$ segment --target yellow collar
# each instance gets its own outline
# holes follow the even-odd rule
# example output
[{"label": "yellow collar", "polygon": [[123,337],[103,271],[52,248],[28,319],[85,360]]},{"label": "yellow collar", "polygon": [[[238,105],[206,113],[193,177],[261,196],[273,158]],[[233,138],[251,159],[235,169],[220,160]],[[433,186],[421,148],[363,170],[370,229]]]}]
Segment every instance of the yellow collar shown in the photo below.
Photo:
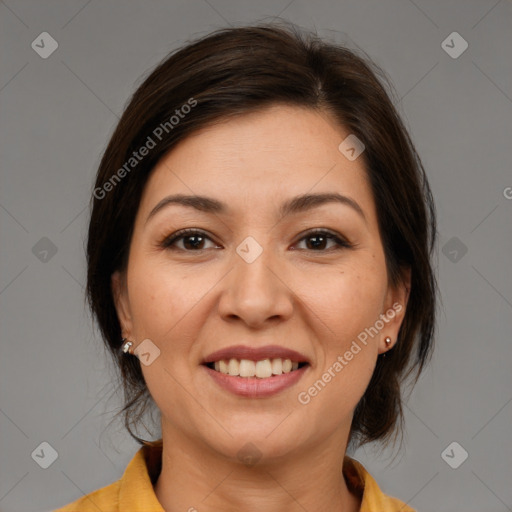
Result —
[{"label": "yellow collar", "polygon": [[[121,481],[119,493],[119,510],[150,510],[154,512],[165,512],[155,495],[153,487],[161,471],[162,439],[142,446],[127,467]],[[357,494],[361,499],[361,505],[360,512],[394,512],[399,509],[403,512],[415,512],[414,510],[398,499],[385,495],[380,489],[377,483],[360,462],[345,455],[343,465],[343,473],[351,491]]]},{"label": "yellow collar", "polygon": [[[127,511],[138,512],[165,512],[157,498],[153,489],[161,470],[163,444],[161,439],[155,442],[147,443],[140,448],[129,463],[122,477],[115,482],[86,495],[72,503],[53,512],[96,512],[100,510],[107,512],[123,512]],[[360,512],[416,512],[400,500],[386,495],[381,491],[376,482],[366,470],[361,463],[345,455],[342,471],[349,489],[361,499]]]}]

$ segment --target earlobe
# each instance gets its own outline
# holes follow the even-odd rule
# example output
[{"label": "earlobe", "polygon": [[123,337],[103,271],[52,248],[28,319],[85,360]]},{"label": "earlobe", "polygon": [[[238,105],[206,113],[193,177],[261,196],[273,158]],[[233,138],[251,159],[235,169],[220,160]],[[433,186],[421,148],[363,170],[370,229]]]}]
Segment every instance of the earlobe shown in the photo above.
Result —
[{"label": "earlobe", "polygon": [[397,341],[399,331],[405,316],[411,287],[411,269],[407,268],[403,270],[402,279],[397,286],[388,288],[388,294],[386,299],[384,315],[389,318],[382,332],[381,340],[379,346],[379,354],[384,353],[394,347]]},{"label": "earlobe", "polygon": [[125,275],[119,271],[115,271],[111,277],[111,286],[112,294],[119,322],[121,326],[123,337],[130,337],[132,332],[132,323],[127,291]]}]

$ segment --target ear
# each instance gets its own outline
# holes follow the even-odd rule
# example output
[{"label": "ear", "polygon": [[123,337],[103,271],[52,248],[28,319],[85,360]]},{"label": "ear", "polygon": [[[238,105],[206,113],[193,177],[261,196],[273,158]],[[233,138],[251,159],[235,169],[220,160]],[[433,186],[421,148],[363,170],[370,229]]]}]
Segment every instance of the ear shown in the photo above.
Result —
[{"label": "ear", "polygon": [[[384,353],[394,346],[397,341],[399,331],[405,315],[411,287],[411,269],[408,267],[402,269],[402,278],[396,287],[389,285],[386,297],[384,304],[384,308],[380,317],[384,322],[384,326],[381,331],[378,350],[379,354]],[[388,346],[385,341],[386,336],[392,339],[391,343]]]},{"label": "ear", "polygon": [[122,333],[122,338],[132,339],[133,327],[129,302],[126,283],[126,274],[116,270],[111,277],[111,286],[114,302]]}]

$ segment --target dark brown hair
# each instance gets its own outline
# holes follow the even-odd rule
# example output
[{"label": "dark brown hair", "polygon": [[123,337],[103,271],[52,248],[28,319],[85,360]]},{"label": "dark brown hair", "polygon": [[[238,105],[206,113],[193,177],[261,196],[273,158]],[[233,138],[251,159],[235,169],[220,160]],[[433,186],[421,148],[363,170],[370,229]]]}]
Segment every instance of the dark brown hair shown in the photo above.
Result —
[{"label": "dark brown hair", "polygon": [[[424,169],[407,132],[379,77],[387,81],[386,75],[364,54],[324,40],[291,24],[282,22],[218,30],[173,52],[150,73],[131,98],[113,134],[100,163],[93,196],[87,247],[87,295],[107,347],[112,353],[120,372],[125,400],[122,412],[129,434],[140,443],[145,442],[133,432],[152,400],[147,389],[138,359],[121,353],[121,331],[112,296],[111,274],[126,267],[134,222],[144,186],[155,164],[180,141],[195,131],[210,124],[277,104],[293,105],[329,112],[351,133],[365,144],[364,161],[375,201],[390,284],[398,284],[403,277],[402,269],[411,268],[411,284],[408,304],[397,342],[385,357],[379,357],[369,386],[355,409],[349,442],[355,447],[376,439],[385,444],[392,432],[402,431],[402,383],[416,369],[414,384],[432,353],[435,328],[437,286],[431,260],[436,238],[436,217],[434,204]],[[151,139],[155,144],[142,159],[130,160]]]}]

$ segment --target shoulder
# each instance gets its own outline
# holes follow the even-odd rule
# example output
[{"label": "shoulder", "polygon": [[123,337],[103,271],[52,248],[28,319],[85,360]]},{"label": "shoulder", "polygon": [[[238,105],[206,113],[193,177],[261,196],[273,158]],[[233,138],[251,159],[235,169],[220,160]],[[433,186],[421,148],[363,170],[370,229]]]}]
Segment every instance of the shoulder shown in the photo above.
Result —
[{"label": "shoulder", "polygon": [[52,512],[110,512],[141,511],[164,512],[154,492],[153,483],[156,479],[161,468],[162,444],[160,440],[155,442],[147,443],[137,451],[127,466],[121,478],[111,484],[96,490],[63,507]]},{"label": "shoulder", "polygon": [[346,455],[343,464],[343,472],[349,486],[354,493],[359,495],[361,499],[361,503],[360,512],[417,512],[401,500],[397,498],[384,494],[375,480],[360,462]]},{"label": "shoulder", "polygon": [[61,508],[55,510],[52,512],[98,512],[99,509],[103,512],[117,512],[119,509],[119,500],[120,480],[94,491]]}]

